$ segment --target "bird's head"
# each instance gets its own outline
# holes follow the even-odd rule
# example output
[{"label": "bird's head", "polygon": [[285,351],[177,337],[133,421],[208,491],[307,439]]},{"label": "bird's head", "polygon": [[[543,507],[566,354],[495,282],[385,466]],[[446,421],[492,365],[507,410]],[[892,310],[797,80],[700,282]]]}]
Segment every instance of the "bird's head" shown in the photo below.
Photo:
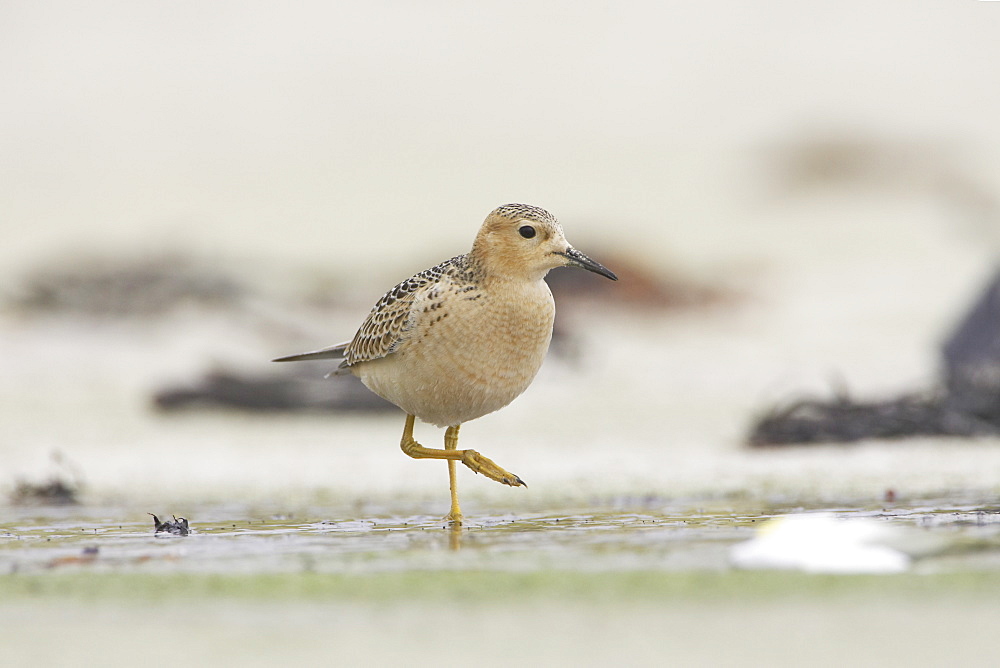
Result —
[{"label": "bird's head", "polygon": [[517,280],[537,281],[542,279],[550,269],[563,266],[580,267],[617,281],[615,274],[605,267],[572,247],[566,239],[561,226],[554,216],[547,211],[538,207],[522,204],[508,204],[497,208],[486,218],[477,236],[470,256],[485,272],[487,276]]}]

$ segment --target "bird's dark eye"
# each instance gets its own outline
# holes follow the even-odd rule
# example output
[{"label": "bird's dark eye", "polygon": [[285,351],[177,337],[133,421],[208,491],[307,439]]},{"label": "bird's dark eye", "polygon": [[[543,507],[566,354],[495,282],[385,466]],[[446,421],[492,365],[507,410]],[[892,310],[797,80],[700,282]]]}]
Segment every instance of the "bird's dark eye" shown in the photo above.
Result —
[{"label": "bird's dark eye", "polygon": [[519,228],[518,232],[523,238],[530,239],[536,236],[536,232],[535,228],[531,226],[526,225]]}]

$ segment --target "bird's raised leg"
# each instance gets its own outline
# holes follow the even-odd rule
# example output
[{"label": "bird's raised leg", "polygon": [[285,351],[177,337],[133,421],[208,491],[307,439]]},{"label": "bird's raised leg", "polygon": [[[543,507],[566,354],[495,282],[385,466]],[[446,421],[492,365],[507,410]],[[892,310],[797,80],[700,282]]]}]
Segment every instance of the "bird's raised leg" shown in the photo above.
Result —
[{"label": "bird's raised leg", "polygon": [[[493,480],[511,486],[527,486],[520,478],[500,467],[491,460],[472,450],[457,450],[457,443],[459,426],[449,427],[445,436],[446,449],[425,448],[413,439],[414,415],[407,415],[404,431],[401,441],[401,448],[406,455],[415,458],[445,459],[451,462],[460,461],[476,473],[480,473]],[[449,473],[452,480],[452,512],[458,511],[457,494],[454,482],[453,466],[449,466]]]}]

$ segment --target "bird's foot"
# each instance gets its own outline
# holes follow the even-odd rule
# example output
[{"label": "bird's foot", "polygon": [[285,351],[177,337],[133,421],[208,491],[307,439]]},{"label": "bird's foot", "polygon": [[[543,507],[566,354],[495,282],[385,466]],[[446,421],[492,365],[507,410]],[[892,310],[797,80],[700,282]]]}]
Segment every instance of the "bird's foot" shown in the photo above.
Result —
[{"label": "bird's foot", "polygon": [[528,486],[518,476],[507,471],[488,458],[473,450],[462,451],[462,462],[475,473],[480,473],[493,480],[509,486]]}]

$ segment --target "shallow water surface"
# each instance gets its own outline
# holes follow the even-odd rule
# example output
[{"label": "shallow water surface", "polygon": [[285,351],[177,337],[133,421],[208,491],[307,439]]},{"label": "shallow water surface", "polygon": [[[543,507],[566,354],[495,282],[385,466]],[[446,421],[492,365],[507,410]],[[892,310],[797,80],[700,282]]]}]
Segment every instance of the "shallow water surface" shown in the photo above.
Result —
[{"label": "shallow water surface", "polygon": [[[750,538],[765,520],[782,515],[819,509],[796,506],[743,510],[717,503],[700,506],[613,508],[587,512],[524,513],[470,517],[462,527],[452,527],[436,515],[376,515],[356,519],[348,516],[324,518],[320,510],[255,515],[253,510],[228,507],[204,507],[191,514],[191,535],[181,536],[154,532],[151,518],[113,508],[20,509],[19,515],[4,524],[0,536],[0,560],[6,573],[44,573],[71,569],[99,572],[257,574],[306,572],[367,574],[420,570],[569,571],[574,572],[727,571],[730,546]],[[917,536],[933,537],[942,547],[916,563],[915,568],[937,572],[1000,568],[1000,511],[985,505],[948,505],[940,500],[918,505],[883,508],[838,507],[822,509],[844,518],[869,517],[891,526],[912,528]]]}]

